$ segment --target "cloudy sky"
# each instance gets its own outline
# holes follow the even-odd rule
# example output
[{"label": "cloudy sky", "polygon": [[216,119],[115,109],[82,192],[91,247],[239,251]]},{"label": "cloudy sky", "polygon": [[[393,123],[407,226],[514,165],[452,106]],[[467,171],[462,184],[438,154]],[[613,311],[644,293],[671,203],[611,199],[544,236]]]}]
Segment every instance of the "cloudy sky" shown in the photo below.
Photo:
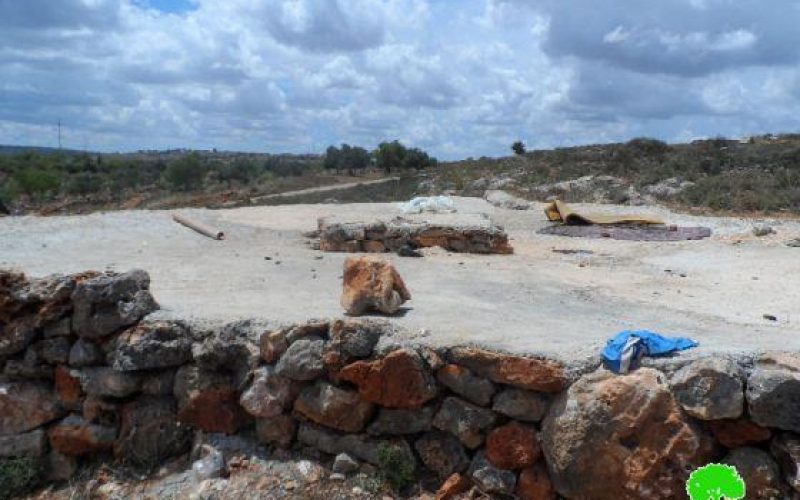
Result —
[{"label": "cloudy sky", "polygon": [[107,151],[181,147],[234,149],[273,152],[319,152],[332,143],[347,142],[369,146],[392,138],[427,149],[442,158],[507,154],[510,143],[520,137],[531,147],[549,147],[651,136],[673,141],[720,135],[733,137],[759,133],[800,131],[800,0],[413,0],[0,0],[0,144],[55,145],[57,120],[63,123],[65,146]]}]

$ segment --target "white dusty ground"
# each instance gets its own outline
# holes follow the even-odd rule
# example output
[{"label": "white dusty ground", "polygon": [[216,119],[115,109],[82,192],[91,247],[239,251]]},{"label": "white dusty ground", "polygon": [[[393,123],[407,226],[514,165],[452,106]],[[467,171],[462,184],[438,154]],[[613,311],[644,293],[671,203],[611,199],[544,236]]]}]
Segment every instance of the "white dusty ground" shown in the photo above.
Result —
[{"label": "white dusty ground", "polygon": [[[463,255],[434,250],[421,259],[391,257],[414,295],[405,314],[391,320],[413,332],[429,330],[423,341],[441,344],[473,342],[521,352],[539,352],[569,358],[594,354],[607,338],[622,329],[650,329],[661,333],[689,335],[702,343],[698,354],[709,351],[744,352],[777,349],[800,350],[800,249],[785,246],[784,241],[800,236],[800,222],[768,221],[779,233],[763,238],[752,237],[753,220],[691,217],[651,208],[670,223],[711,226],[716,233],[710,240],[673,243],[659,243],[588,240],[538,235],[534,232],[546,223],[540,206],[525,212],[498,209],[479,199],[461,198],[456,200],[460,213],[486,212],[509,231],[517,254],[510,256]],[[85,216],[0,218],[0,266],[21,269],[33,275],[99,269],[127,270],[140,267],[151,272],[153,292],[163,307],[181,316],[215,319],[262,318],[283,322],[340,315],[341,267],[346,254],[323,253],[310,249],[301,233],[315,229],[317,217],[333,215],[357,221],[399,212],[394,204],[354,204],[346,205],[304,205],[245,208],[221,211],[185,210],[181,212],[225,230],[228,240],[212,241],[172,222],[169,211],[126,211]],[[591,250],[592,254],[561,255],[552,249]],[[765,321],[764,314],[776,315],[778,322]],[[632,210],[626,207],[606,207],[612,210]]]}]

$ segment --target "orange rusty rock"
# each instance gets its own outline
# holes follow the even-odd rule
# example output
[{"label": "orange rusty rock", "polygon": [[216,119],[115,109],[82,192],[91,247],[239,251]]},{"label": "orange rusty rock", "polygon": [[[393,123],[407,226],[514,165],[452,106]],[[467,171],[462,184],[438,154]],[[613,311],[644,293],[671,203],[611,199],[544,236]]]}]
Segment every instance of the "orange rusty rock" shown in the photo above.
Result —
[{"label": "orange rusty rock", "polygon": [[549,477],[546,467],[541,463],[531,467],[527,468],[521,471],[516,488],[516,495],[519,500],[551,500],[555,499],[555,494],[552,483]]},{"label": "orange rusty rock", "polygon": [[411,296],[402,279],[391,263],[376,257],[351,257],[345,260],[343,278],[343,292],[341,298],[341,305],[349,315],[360,315],[370,310],[376,310],[385,314],[394,314],[403,302],[410,300]]},{"label": "orange rusty rock", "polygon": [[531,427],[513,422],[497,428],[490,432],[486,439],[485,456],[495,466],[502,469],[511,470],[521,469],[533,465],[542,453],[538,444],[535,430]]},{"label": "orange rusty rock", "polygon": [[482,349],[467,347],[453,349],[450,354],[453,362],[465,366],[477,374],[498,383],[506,384],[529,390],[554,393],[562,391],[566,386],[568,382],[563,365],[559,362],[543,358],[521,357],[487,351]]},{"label": "orange rusty rock", "polygon": [[213,432],[229,434],[235,434],[237,430],[251,421],[250,417],[239,404],[239,396],[235,390],[226,388],[213,388],[195,392],[190,399],[180,410],[178,414],[178,420],[204,432]]},{"label": "orange rusty rock", "polygon": [[59,399],[66,408],[77,408],[80,404],[83,394],[79,378],[71,375],[69,369],[62,365],[55,367],[54,376],[54,382],[56,391]]},{"label": "orange rusty rock", "polygon": [[735,448],[748,446],[767,441],[771,438],[772,434],[769,428],[762,427],[746,419],[739,419],[737,420],[721,420],[709,422],[709,428],[716,439],[724,446],[728,448]]},{"label": "orange rusty rock", "polygon": [[449,500],[458,495],[467,491],[471,485],[470,480],[465,476],[459,473],[453,473],[440,487],[436,493],[435,500]]},{"label": "orange rusty rock", "polygon": [[112,449],[116,436],[116,428],[87,423],[80,417],[72,416],[59,423],[54,425],[48,429],[48,436],[51,446],[60,453],[71,456],[81,456]]},{"label": "orange rusty rock", "polygon": [[383,242],[374,240],[366,240],[361,243],[365,252],[374,253],[382,253],[386,252],[386,247]]},{"label": "orange rusty rock", "polygon": [[425,363],[416,351],[409,349],[400,349],[392,352],[383,358],[372,361],[361,361],[348,365],[339,372],[339,379],[355,384],[358,388],[360,397],[365,400],[390,408],[417,408],[434,398],[437,394],[436,383],[433,377],[427,370]]},{"label": "orange rusty rock", "polygon": [[286,332],[282,330],[270,332],[263,334],[260,340],[260,355],[263,361],[270,364],[277,362],[280,357],[288,348],[288,342],[286,338]]}]

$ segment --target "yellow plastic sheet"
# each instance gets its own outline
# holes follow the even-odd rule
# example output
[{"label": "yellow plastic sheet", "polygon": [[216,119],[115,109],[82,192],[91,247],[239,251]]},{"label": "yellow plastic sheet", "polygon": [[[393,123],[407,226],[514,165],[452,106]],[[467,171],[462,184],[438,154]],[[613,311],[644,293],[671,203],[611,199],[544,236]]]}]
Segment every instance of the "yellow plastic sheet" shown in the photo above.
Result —
[{"label": "yellow plastic sheet", "polygon": [[569,225],[601,225],[624,224],[664,224],[663,220],[649,216],[632,214],[628,215],[616,215],[595,213],[579,212],[573,211],[566,203],[556,200],[545,208],[545,214],[550,221],[559,222]]}]

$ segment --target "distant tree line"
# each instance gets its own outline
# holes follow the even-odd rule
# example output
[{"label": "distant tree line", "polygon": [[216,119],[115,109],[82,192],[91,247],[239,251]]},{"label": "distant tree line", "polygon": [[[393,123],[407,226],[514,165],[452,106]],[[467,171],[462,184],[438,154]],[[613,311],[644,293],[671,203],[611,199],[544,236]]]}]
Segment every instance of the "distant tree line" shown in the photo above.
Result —
[{"label": "distant tree line", "polygon": [[334,170],[338,173],[345,172],[351,175],[362,173],[372,168],[388,173],[403,171],[420,170],[438,165],[437,160],[418,148],[408,148],[396,140],[391,142],[381,142],[376,149],[370,152],[361,147],[343,144],[339,147],[331,146],[327,148],[323,166],[329,170]]}]

